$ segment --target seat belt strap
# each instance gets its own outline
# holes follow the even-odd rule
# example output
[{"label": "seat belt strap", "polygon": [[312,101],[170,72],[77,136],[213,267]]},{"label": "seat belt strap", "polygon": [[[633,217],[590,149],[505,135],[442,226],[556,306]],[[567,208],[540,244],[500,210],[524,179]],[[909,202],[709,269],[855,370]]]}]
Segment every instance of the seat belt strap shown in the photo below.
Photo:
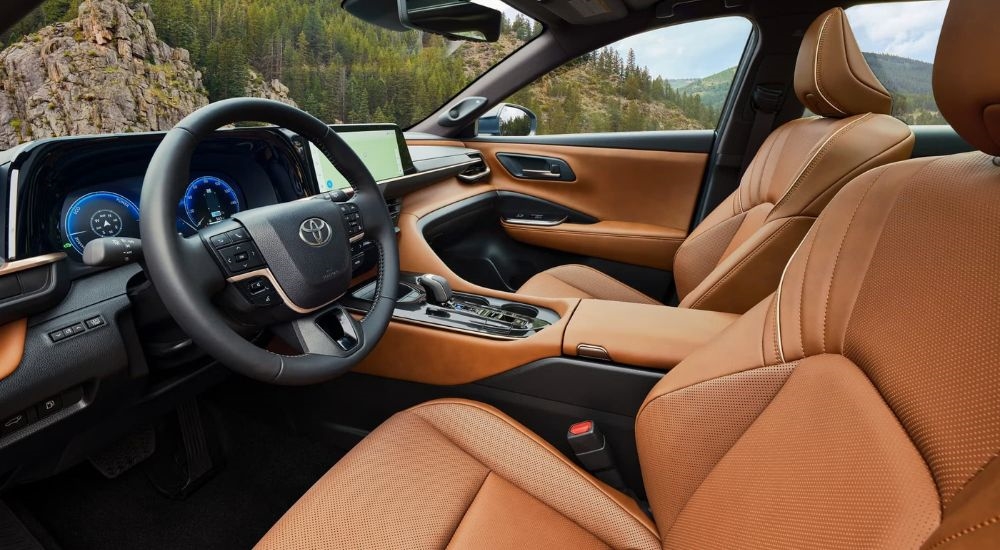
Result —
[{"label": "seat belt strap", "polygon": [[751,104],[755,114],[740,172],[741,176],[746,170],[760,148],[772,131],[778,114],[784,101],[785,91],[784,85],[760,84],[754,88]]}]

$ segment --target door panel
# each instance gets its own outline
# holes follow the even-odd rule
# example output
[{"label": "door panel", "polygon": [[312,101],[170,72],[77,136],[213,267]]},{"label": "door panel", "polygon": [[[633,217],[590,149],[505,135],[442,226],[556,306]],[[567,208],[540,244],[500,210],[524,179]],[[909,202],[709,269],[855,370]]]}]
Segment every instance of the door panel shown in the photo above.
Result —
[{"label": "door panel", "polygon": [[[469,147],[481,150],[493,173],[491,183],[497,190],[519,193],[552,202],[596,219],[596,224],[563,223],[555,225],[503,223],[503,227],[511,237],[524,243],[592,257],[669,270],[677,247],[687,234],[708,158],[705,152],[656,151],[586,146],[574,146],[478,140],[466,143]],[[547,157],[563,161],[576,177],[571,181],[561,181],[551,177],[531,178],[529,173],[519,178],[509,172],[497,156],[505,154]]]},{"label": "door panel", "polygon": [[563,223],[553,226],[519,225],[502,220],[502,225],[508,235],[522,243],[640,266],[650,267],[666,271],[671,271],[673,257],[686,235],[686,231],[650,224],[614,221],[603,221],[592,224]]}]

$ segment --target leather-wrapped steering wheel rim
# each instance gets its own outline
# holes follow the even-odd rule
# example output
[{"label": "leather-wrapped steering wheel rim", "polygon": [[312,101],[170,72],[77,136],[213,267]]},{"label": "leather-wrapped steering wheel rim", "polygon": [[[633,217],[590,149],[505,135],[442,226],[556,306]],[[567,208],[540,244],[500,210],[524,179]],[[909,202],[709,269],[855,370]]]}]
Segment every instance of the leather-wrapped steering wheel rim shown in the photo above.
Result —
[{"label": "leather-wrapped steering wheel rim", "polygon": [[[352,149],[325,123],[303,111],[276,101],[251,98],[238,98],[213,103],[189,115],[168,132],[158,147],[147,169],[140,201],[140,229],[148,275],[172,317],[197,345],[230,369],[263,382],[292,385],[322,382],[345,372],[362,360],[374,347],[385,332],[392,316],[399,276],[399,258],[394,226],[377,183]],[[188,184],[192,156],[198,144],[221,127],[243,121],[265,122],[290,130],[316,144],[353,187],[355,192],[351,202],[358,205],[364,224],[365,237],[375,242],[378,256],[377,288],[370,312],[359,321],[352,318],[349,322],[360,328],[356,347],[341,352],[323,342],[299,355],[283,355],[258,347],[236,332],[213,302],[213,297],[226,287],[226,272],[221,269],[203,237],[182,237],[176,230],[176,208]],[[311,333],[323,309],[296,320],[296,333]],[[274,216],[295,216],[300,205],[291,203],[272,207]],[[305,198],[300,208],[309,207],[311,214],[329,212],[331,220],[339,214]],[[274,262],[278,254],[268,255],[268,242],[259,246],[266,260]],[[309,338],[321,339],[323,335],[307,334]],[[309,287],[331,292],[319,285]]]}]

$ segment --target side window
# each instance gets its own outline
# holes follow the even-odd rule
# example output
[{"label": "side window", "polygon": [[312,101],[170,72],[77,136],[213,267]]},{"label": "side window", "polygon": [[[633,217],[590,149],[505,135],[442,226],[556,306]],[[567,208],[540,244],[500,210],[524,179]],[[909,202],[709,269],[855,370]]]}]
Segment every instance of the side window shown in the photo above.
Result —
[{"label": "side window", "polygon": [[[683,24],[650,31],[630,37],[580,57],[542,77],[510,97],[506,102],[525,107],[537,116],[536,134],[559,134],[636,131],[715,129],[752,28],[749,21],[741,17],[726,17]],[[497,116],[499,124],[481,125],[480,133],[505,133],[509,111],[501,111]]]},{"label": "side window", "polygon": [[910,125],[946,125],[932,96],[932,72],[935,53],[948,2],[947,0],[931,0],[912,2],[894,2],[890,4],[855,5],[846,12],[860,47],[873,71],[893,97],[893,115]]}]

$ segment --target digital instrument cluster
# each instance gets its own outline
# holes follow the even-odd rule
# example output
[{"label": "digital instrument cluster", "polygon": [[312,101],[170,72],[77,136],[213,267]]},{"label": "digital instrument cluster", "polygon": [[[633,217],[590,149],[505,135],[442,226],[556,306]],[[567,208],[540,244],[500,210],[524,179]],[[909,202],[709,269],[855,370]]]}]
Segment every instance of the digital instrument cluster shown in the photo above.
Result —
[{"label": "digital instrument cluster", "polygon": [[[95,239],[105,237],[139,237],[139,210],[137,202],[126,196],[126,190],[117,190],[88,191],[74,199],[65,206],[62,226],[64,239],[63,249],[81,254],[88,243]],[[192,235],[201,229],[229,218],[243,209],[245,205],[238,188],[221,177],[210,175],[194,178],[188,186],[178,206],[177,224],[178,232],[186,236]]]}]

